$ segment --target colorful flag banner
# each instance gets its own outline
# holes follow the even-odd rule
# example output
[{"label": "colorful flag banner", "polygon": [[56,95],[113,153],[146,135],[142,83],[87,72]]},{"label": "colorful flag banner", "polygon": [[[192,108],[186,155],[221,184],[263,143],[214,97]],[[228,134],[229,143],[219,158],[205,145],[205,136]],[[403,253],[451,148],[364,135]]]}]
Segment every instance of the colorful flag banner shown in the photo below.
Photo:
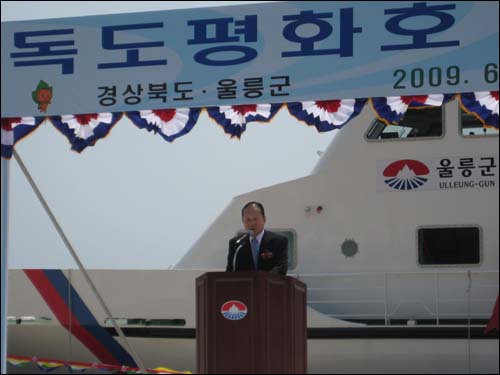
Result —
[{"label": "colorful flag banner", "polygon": [[[70,373],[82,373],[90,369],[97,370],[109,373],[124,373],[137,374],[141,373],[140,368],[125,366],[91,363],[45,359],[35,357],[31,357],[8,355],[7,358],[7,362],[12,365],[18,367],[23,367],[29,364],[35,364],[41,372],[49,372],[61,367],[66,366]],[[148,373],[159,374],[192,374],[188,371],[178,371],[165,367],[159,367],[152,369],[146,369]]]}]

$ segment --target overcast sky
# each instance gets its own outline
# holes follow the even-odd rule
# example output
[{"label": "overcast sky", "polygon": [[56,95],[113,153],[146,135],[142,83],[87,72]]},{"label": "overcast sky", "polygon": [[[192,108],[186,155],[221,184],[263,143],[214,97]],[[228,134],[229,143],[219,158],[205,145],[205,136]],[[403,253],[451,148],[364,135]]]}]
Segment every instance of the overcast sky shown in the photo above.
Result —
[{"label": "overcast sky", "polygon": [[[230,138],[202,112],[198,123],[189,134],[171,144],[156,135],[137,128],[126,119],[121,120],[106,138],[79,154],[72,152],[66,138],[47,122],[16,146],[17,150],[86,268],[120,268],[163,269],[175,264],[235,196],[252,190],[308,175],[319,159],[317,151],[324,150],[334,137],[334,132],[319,134],[316,130],[292,118],[284,107],[269,124],[255,123],[248,126],[240,141]],[[10,164],[9,268],[77,268],[16,163],[13,159]],[[53,18],[251,3],[226,1],[214,2],[149,1],[91,2],[1,1],[1,20],[8,21]]]}]

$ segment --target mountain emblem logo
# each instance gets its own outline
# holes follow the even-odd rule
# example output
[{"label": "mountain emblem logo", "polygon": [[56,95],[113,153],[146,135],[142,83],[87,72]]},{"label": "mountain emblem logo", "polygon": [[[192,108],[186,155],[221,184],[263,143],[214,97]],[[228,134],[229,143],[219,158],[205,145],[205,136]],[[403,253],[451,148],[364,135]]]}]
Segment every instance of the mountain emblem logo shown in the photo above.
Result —
[{"label": "mountain emblem logo", "polygon": [[247,314],[248,310],[246,305],[240,301],[233,300],[226,302],[222,305],[221,309],[221,313],[226,319],[231,320],[240,320],[244,318]]},{"label": "mountain emblem logo", "polygon": [[391,188],[398,190],[411,190],[419,188],[426,183],[428,179],[427,177],[430,172],[428,167],[422,162],[415,160],[406,159],[396,161],[388,165],[383,171],[384,181]]}]

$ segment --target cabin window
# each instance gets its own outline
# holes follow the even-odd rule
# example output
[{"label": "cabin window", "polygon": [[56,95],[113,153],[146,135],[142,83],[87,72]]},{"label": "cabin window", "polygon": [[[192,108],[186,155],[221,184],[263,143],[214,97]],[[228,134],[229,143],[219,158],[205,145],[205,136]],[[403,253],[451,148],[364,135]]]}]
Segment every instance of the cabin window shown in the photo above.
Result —
[{"label": "cabin window", "polygon": [[490,135],[499,135],[498,130],[491,128],[485,128],[480,120],[475,116],[466,112],[462,109],[460,109],[461,129],[462,135],[466,137],[474,137]]},{"label": "cabin window", "polygon": [[388,125],[377,119],[374,122],[367,134],[367,140],[374,140],[397,139],[433,137],[439,137],[443,135],[443,107],[430,107],[418,109],[408,109],[399,125]]},{"label": "cabin window", "polygon": [[420,265],[447,265],[476,264],[480,264],[480,229],[477,227],[460,227],[420,228],[418,231],[418,257]]},{"label": "cabin window", "polygon": [[295,268],[297,264],[296,253],[296,232],[292,230],[272,230],[288,238],[288,269],[290,270]]}]

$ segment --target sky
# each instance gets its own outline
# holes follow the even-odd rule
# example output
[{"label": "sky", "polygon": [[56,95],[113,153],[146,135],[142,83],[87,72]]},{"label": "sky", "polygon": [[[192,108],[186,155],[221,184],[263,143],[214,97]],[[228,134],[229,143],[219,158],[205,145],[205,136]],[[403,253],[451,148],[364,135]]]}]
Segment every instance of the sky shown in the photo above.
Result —
[{"label": "sky", "polygon": [[[190,133],[172,143],[166,142],[159,136],[137,128],[126,119],[121,119],[106,138],[79,154],[71,151],[68,141],[47,121],[29,136],[16,145],[16,149],[85,267],[91,269],[165,269],[175,265],[236,195],[308,175],[319,159],[318,151],[325,151],[336,132],[321,133],[294,119],[284,107],[269,123],[250,123],[241,140],[231,139],[203,111],[197,124]],[[14,159],[10,162],[8,256],[9,268],[52,268],[61,269],[77,267]],[[254,3],[239,1],[172,1],[166,2],[144,1],[86,1],[57,2],[43,1],[1,1],[1,21],[11,21],[67,17]]]}]

